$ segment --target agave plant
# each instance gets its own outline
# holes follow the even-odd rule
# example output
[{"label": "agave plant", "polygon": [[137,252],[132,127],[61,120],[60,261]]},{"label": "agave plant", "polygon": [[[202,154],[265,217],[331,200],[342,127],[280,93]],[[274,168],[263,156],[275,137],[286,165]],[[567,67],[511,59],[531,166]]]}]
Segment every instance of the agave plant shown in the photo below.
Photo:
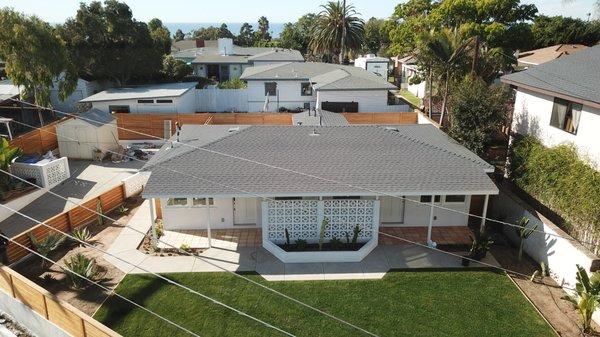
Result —
[{"label": "agave plant", "polygon": [[528,227],[530,219],[526,217],[523,217],[517,221],[515,230],[517,235],[518,235],[520,240],[519,245],[518,260],[521,261],[522,259],[524,244],[525,240],[535,231],[536,231],[538,227],[537,223],[534,227]]},{"label": "agave plant", "polygon": [[[44,257],[48,257],[51,252],[55,250],[64,242],[66,237],[58,234],[52,233],[45,238],[40,240],[36,239],[32,234],[29,234],[29,237],[37,253],[38,253]],[[42,263],[41,264],[42,268],[46,267],[46,259],[42,259]]]},{"label": "agave plant", "polygon": [[563,299],[572,303],[574,308],[579,312],[583,330],[586,334],[591,331],[591,324],[592,316],[597,308],[600,300],[600,272],[593,272],[590,277],[584,268],[577,264],[577,270],[576,281],[577,279],[575,294],[573,295],[564,296]]},{"label": "agave plant", "polygon": [[81,253],[77,253],[65,261],[65,271],[68,278],[74,287],[79,289],[83,288],[87,284],[87,280],[93,280],[97,274],[97,268],[95,260],[87,257]]},{"label": "agave plant", "polygon": [[87,228],[88,227],[79,227],[81,228],[74,229],[72,232],[72,236],[75,237],[82,247],[86,243],[90,243],[92,239],[92,236]]}]

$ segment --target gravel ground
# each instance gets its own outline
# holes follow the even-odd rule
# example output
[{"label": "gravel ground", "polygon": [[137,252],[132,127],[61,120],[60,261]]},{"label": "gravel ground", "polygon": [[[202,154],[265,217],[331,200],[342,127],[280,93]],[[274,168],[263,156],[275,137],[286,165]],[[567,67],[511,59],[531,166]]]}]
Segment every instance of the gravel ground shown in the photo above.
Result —
[{"label": "gravel ground", "polygon": [[36,337],[26,329],[17,323],[14,322],[11,317],[3,313],[0,313],[0,327],[6,328],[12,335],[5,330],[0,328],[0,337],[10,337],[14,336],[23,337]]}]

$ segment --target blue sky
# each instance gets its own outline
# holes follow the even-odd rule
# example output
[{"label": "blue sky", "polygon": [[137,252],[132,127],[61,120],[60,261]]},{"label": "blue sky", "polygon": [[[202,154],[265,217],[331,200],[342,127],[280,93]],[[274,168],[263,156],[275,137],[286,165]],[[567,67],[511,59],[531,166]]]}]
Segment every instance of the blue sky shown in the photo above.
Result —
[{"label": "blue sky", "polygon": [[[165,22],[255,22],[259,16],[266,15],[271,22],[282,22],[293,21],[298,17],[307,12],[317,12],[325,0],[257,0],[253,1],[243,0],[130,0],[126,1],[133,10],[134,15],[137,19],[145,21],[157,16]],[[73,16],[81,0],[1,0],[0,6],[8,6],[28,14],[34,14],[47,21],[55,23],[64,21],[68,17]],[[595,0],[570,0],[567,4],[562,0],[523,0],[522,3],[533,3],[537,5],[541,13],[552,15],[560,15],[586,18],[589,12],[594,13],[593,5]],[[400,1],[396,0],[350,0],[364,17],[387,17],[392,13],[394,8]]]}]

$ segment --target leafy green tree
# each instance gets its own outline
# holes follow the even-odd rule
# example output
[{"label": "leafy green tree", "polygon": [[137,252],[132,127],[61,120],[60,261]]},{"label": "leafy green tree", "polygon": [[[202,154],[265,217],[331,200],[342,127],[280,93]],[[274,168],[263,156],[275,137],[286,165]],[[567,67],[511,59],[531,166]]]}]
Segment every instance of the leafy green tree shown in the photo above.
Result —
[{"label": "leafy green tree", "polygon": [[163,79],[169,81],[180,81],[193,72],[192,67],[183,61],[176,59],[171,55],[165,55],[163,59],[163,65],[160,73]]},{"label": "leafy green tree", "polygon": [[431,0],[410,0],[396,6],[394,12],[391,17],[386,23],[386,30],[389,36],[390,44],[388,53],[392,55],[404,55],[412,52],[416,49],[417,41],[417,37],[421,34],[430,31],[431,27],[428,19],[428,15],[435,5]]},{"label": "leafy green tree", "polygon": [[506,119],[507,110],[505,104],[508,98],[507,92],[503,87],[495,85],[489,87],[486,82],[475,76],[468,75],[455,87],[451,100],[451,122],[449,130],[449,135],[457,141],[478,155],[482,155],[493,139],[494,134]]},{"label": "leafy green tree", "polygon": [[64,99],[74,91],[77,80],[77,72],[70,59],[64,43],[53,28],[47,23],[34,16],[27,16],[9,9],[0,9],[0,59],[5,62],[4,70],[9,79],[17,86],[22,86],[24,90],[23,96],[33,98],[37,104],[45,106],[50,105],[50,90],[54,81],[58,81],[57,85],[60,98]]},{"label": "leafy green tree", "polygon": [[[322,10],[318,15],[312,30],[311,35],[310,49],[313,53],[318,54],[329,55],[333,60],[332,56],[340,54],[343,49],[350,52],[354,52],[359,51],[363,44],[364,40],[364,21],[360,18],[358,13],[353,5],[348,4],[345,9],[339,1],[331,1],[326,4],[321,6]],[[344,46],[342,46],[342,36],[345,28],[346,36]],[[348,55],[341,55],[345,58]]]},{"label": "leafy green tree", "polygon": [[219,29],[219,33],[218,37],[221,38],[229,38],[233,39],[235,37],[233,33],[229,30],[227,25],[224,23],[223,22]]},{"label": "leafy green tree", "polygon": [[[9,172],[10,165],[16,158],[22,155],[22,150],[18,147],[14,147],[10,146],[9,142],[6,138],[2,137],[0,140],[0,169],[6,172]],[[0,172],[0,192],[2,197],[4,198],[3,194],[11,189],[10,179],[11,180],[9,175],[3,172]]]},{"label": "leafy green tree", "polygon": [[271,34],[269,31],[270,28],[269,23],[269,19],[265,16],[261,16],[258,20],[258,28],[254,34],[254,46],[263,46],[269,43],[272,39]]},{"label": "leafy green tree", "polygon": [[573,306],[579,312],[582,325],[583,332],[587,333],[591,332],[592,328],[591,324],[593,315],[597,308],[600,301],[600,272],[595,272],[589,275],[585,269],[577,264],[576,287],[575,295],[564,296],[563,299],[569,301]]},{"label": "leafy green tree", "polygon": [[238,78],[238,77],[220,83],[216,86],[220,89],[243,89],[247,87],[246,83]]},{"label": "leafy green tree", "polygon": [[80,76],[97,80],[105,80],[114,81],[118,85],[123,85],[131,81],[145,81],[155,77],[162,67],[162,57],[165,52],[165,45],[158,45],[153,38],[147,25],[134,19],[130,8],[124,3],[113,0],[106,0],[103,5],[100,1],[93,1],[88,4],[81,3],[75,17],[66,21],[59,29],[61,35],[65,41],[68,50]]},{"label": "leafy green tree", "polygon": [[558,44],[582,44],[590,46],[597,44],[600,40],[600,21],[596,20],[588,22],[579,19],[567,17],[557,16],[551,17],[542,15],[535,18],[532,28],[533,40],[536,43],[525,50],[537,48],[541,48]]},{"label": "leafy green tree", "polygon": [[220,32],[221,34],[220,28],[212,26],[208,26],[210,27],[203,27],[193,31],[192,36],[197,39],[205,40],[206,41],[212,40],[216,40],[219,38]]},{"label": "leafy green tree", "polygon": [[309,46],[311,37],[310,33],[315,22],[316,18],[316,14],[310,13],[304,15],[298,19],[298,21],[294,23],[286,23],[279,39],[281,48],[285,48],[299,50],[305,56],[309,51]]},{"label": "leafy green tree", "polygon": [[184,40],[185,39],[185,35],[181,29],[177,29],[177,30],[174,35],[173,38],[175,42]]},{"label": "leafy green tree", "polygon": [[169,54],[171,50],[171,42],[170,31],[163,24],[161,20],[155,18],[148,22],[148,27],[151,36],[155,43],[157,48],[163,51],[164,54]]},{"label": "leafy green tree", "polygon": [[236,39],[236,43],[241,46],[248,47],[253,46],[254,44],[254,33],[253,26],[246,22],[241,25],[240,31]]},{"label": "leafy green tree", "polygon": [[388,33],[385,20],[379,19],[372,17],[365,23],[364,28],[365,34],[363,50],[365,52],[381,55],[382,56],[386,54],[386,47],[389,43]]},{"label": "leafy green tree", "polygon": [[422,63],[427,64],[431,71],[431,73],[436,75],[442,95],[442,99],[440,123],[443,127],[444,117],[447,111],[447,105],[450,92],[450,86],[451,82],[459,77],[466,61],[466,57],[469,51],[472,47],[472,39],[463,39],[462,34],[447,28],[440,31],[432,31],[426,34],[420,34],[417,51],[417,57]]}]

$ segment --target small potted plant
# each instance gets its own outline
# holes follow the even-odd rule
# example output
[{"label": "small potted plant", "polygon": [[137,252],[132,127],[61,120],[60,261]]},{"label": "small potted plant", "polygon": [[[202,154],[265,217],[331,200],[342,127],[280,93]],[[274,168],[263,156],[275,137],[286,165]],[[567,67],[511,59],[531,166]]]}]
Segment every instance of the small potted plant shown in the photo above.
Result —
[{"label": "small potted plant", "polygon": [[476,230],[475,237],[471,236],[472,242],[471,248],[467,256],[463,257],[462,262],[462,266],[469,266],[471,260],[475,260],[480,261],[486,257],[487,253],[491,247],[493,241],[489,235],[485,233],[481,233]]}]

